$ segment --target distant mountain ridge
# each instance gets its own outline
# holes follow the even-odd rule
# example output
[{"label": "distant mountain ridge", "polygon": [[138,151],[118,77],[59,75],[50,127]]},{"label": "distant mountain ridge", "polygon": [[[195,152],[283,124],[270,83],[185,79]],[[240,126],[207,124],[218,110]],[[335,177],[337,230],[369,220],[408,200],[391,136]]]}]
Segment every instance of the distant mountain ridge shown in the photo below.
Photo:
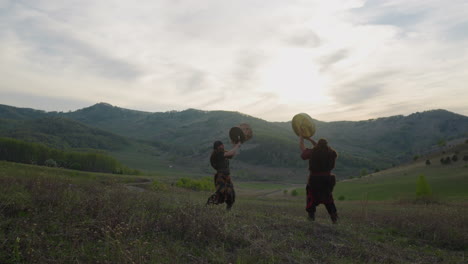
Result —
[{"label": "distant mountain ridge", "polygon": [[[292,130],[290,122],[270,122],[237,112],[221,111],[204,111],[192,109],[181,111],[173,111],[152,113],[121,108],[104,103],[100,103],[92,106],[68,113],[58,112],[48,112],[0,105],[0,126],[4,126],[1,120],[9,120],[12,127],[12,120],[31,120],[48,117],[58,117],[82,124],[88,127],[101,130],[121,138],[116,141],[137,140],[156,148],[165,153],[169,153],[185,166],[206,172],[207,157],[211,150],[212,142],[218,139],[228,143],[228,132],[230,128],[244,122],[252,125],[254,137],[242,147],[241,154],[237,157],[239,169],[252,172],[248,177],[268,180],[269,176],[260,176],[262,172],[261,168],[275,168],[283,174],[288,171],[294,174],[305,173],[306,163],[299,158],[298,139]],[[468,117],[443,110],[433,110],[404,116],[394,116],[362,121],[325,122],[316,120],[317,132],[314,138],[326,137],[331,145],[339,154],[336,171],[340,178],[358,174],[363,169],[370,171],[382,169],[406,161],[443,141],[459,138],[468,137]],[[291,177],[283,175],[275,175],[279,177]]]}]

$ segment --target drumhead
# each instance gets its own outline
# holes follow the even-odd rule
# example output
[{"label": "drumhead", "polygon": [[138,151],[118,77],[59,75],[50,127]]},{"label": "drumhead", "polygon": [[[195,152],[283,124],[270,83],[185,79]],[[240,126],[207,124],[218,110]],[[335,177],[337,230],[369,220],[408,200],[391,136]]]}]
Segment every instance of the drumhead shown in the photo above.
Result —
[{"label": "drumhead", "polygon": [[315,124],[312,119],[308,114],[304,113],[299,113],[294,116],[291,123],[292,124],[292,128],[296,135],[300,136],[301,134],[301,127],[303,132],[303,137],[312,137],[315,133],[316,129]]},{"label": "drumhead", "polygon": [[246,139],[246,138],[241,128],[239,127],[232,127],[229,132],[229,136],[233,144],[237,144],[240,141],[242,144]]},{"label": "drumhead", "polygon": [[239,125],[239,129],[240,127],[245,137],[245,141],[247,141],[253,137],[253,133],[251,128],[249,124],[243,123]]}]

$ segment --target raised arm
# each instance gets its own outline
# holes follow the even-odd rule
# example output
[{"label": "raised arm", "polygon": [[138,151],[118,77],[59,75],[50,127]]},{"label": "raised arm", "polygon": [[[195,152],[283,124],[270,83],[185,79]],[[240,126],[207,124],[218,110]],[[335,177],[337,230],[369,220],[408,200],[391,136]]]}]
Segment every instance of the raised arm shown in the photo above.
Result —
[{"label": "raised arm", "polygon": [[299,137],[299,146],[302,153],[306,148],[305,149],[304,139],[302,135],[300,136]]},{"label": "raised arm", "polygon": [[239,141],[232,149],[224,153],[224,157],[232,157],[236,155],[238,149],[240,148],[241,144]]},{"label": "raised arm", "polygon": [[311,142],[314,147],[317,145],[317,142],[315,141],[310,137],[311,138],[306,138],[307,140]]}]

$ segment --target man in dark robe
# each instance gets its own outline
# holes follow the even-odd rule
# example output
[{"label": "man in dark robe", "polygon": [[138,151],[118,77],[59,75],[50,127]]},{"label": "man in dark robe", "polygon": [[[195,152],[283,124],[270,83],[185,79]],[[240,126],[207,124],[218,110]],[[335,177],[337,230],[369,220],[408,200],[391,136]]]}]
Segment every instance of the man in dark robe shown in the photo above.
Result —
[{"label": "man in dark robe", "polygon": [[326,139],[320,139],[317,143],[311,138],[305,138],[311,142],[314,148],[310,149],[305,147],[304,143],[304,137],[300,136],[300,141],[299,143],[301,151],[301,158],[304,160],[309,160],[309,175],[306,188],[307,196],[307,201],[306,210],[311,220],[315,220],[316,207],[320,204],[324,204],[328,212],[333,223],[336,223],[338,219],[337,211],[332,194],[333,189],[336,183],[335,175],[330,173],[335,166],[335,162],[337,155],[336,151],[329,147]]}]

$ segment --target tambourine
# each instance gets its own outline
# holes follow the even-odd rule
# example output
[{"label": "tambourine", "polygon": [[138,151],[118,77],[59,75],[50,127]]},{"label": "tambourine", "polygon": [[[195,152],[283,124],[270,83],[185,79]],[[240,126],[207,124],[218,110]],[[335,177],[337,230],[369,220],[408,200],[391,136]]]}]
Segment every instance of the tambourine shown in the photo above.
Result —
[{"label": "tambourine", "polygon": [[234,127],[231,128],[229,132],[229,136],[233,144],[237,144],[239,142],[243,143],[251,139],[253,135],[252,129],[251,129],[250,125],[246,124],[247,123],[243,123],[238,126]]},{"label": "tambourine", "polygon": [[308,114],[304,113],[299,113],[294,116],[292,120],[292,128],[296,135],[306,137],[308,138],[313,136],[315,133],[316,129],[315,124],[312,119]]}]

